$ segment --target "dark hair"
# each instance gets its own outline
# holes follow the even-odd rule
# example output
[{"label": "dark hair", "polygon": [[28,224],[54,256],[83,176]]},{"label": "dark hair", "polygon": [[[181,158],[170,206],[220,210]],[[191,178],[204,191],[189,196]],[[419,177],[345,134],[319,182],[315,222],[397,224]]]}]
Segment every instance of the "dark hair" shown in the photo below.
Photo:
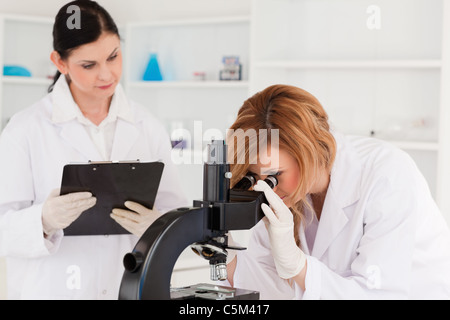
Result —
[{"label": "dark hair", "polygon": [[[108,12],[101,6],[97,2],[88,0],[77,0],[66,4],[61,8],[56,16],[53,28],[53,49],[58,52],[62,59],[66,59],[72,51],[82,45],[94,42],[105,32],[115,34],[120,38],[118,29],[114,21]],[[80,21],[78,26],[70,26],[71,17],[75,14],[71,9],[70,6],[74,6],[79,12]],[[49,87],[48,92],[52,91],[55,84],[61,75],[59,71],[56,72],[52,85]]]}]

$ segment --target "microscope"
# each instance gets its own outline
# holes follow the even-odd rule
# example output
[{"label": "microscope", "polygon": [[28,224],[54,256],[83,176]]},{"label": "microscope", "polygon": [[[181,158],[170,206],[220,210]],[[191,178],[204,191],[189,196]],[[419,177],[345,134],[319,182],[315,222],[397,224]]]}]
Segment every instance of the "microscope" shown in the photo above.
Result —
[{"label": "microscope", "polygon": [[[171,289],[170,282],[173,269],[178,257],[189,245],[195,253],[209,261],[210,267],[210,278],[214,281],[227,279],[226,261],[229,250],[245,250],[245,248],[228,246],[227,232],[235,230],[247,230],[256,225],[264,216],[260,205],[267,202],[263,192],[249,190],[256,182],[255,176],[247,175],[230,190],[230,180],[232,175],[227,160],[227,146],[223,140],[214,140],[208,146],[208,159],[204,164],[203,187],[203,200],[195,200],[192,207],[179,208],[168,212],[156,220],[146,231],[139,240],[132,252],[125,255],[123,261],[125,269],[120,288],[119,299],[128,300],[208,299],[212,300],[237,299],[254,300],[259,299],[259,293],[251,290],[240,289],[208,284],[198,284],[183,288]],[[275,177],[269,176],[265,181],[273,188],[278,183]]]}]

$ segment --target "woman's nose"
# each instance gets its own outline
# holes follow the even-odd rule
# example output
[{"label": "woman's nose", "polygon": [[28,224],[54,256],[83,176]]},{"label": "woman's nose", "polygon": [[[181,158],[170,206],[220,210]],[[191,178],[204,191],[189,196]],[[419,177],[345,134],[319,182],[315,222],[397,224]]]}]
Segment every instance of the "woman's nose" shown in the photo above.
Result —
[{"label": "woman's nose", "polygon": [[105,81],[109,81],[111,77],[112,72],[111,71],[108,66],[104,65],[100,68],[100,70],[98,76],[99,80]]}]

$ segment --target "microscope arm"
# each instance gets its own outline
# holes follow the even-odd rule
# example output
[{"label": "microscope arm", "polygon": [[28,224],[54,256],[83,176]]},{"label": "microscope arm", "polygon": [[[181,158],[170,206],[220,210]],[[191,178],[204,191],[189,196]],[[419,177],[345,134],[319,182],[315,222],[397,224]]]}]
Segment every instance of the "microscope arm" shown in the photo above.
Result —
[{"label": "microscope arm", "polygon": [[[205,201],[194,201],[194,207],[176,209],[165,214],[156,220],[147,230],[139,240],[132,252],[125,255],[124,260],[125,270],[120,289],[119,300],[170,300],[170,282],[173,269],[178,258],[185,248],[193,244],[210,243],[218,237],[224,236],[228,230],[243,230],[252,228],[263,216],[260,204],[266,201],[263,192],[245,191],[231,191],[232,202],[224,203],[212,203]],[[222,247],[227,248],[227,241]],[[238,250],[243,248],[233,248]]]},{"label": "microscope arm", "polygon": [[208,208],[179,208],[165,214],[155,221],[139,240],[132,253],[128,253],[124,258],[125,271],[121,286],[119,299],[124,300],[166,300],[170,299],[170,282],[173,269],[178,258],[184,249],[193,243],[205,240],[209,232],[206,227]]}]

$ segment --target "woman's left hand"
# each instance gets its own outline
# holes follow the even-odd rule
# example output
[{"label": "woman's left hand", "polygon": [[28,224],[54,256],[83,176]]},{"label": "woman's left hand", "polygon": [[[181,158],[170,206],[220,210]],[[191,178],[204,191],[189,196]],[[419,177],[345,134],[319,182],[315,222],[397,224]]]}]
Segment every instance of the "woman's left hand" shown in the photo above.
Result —
[{"label": "woman's left hand", "polygon": [[292,213],[282,200],[264,181],[260,180],[254,187],[254,190],[264,192],[265,196],[271,207],[266,204],[262,204],[262,209],[269,222],[268,229],[272,252],[277,272],[280,277],[284,279],[290,279],[296,276],[302,271],[306,264],[306,258],[304,253],[296,244],[294,234],[294,223]]},{"label": "woman's left hand", "polygon": [[111,217],[112,218],[125,229],[136,236],[141,237],[143,234],[155,220],[159,218],[161,215],[157,209],[152,210],[145,207],[138,203],[130,201],[126,201],[125,205],[129,210],[122,209],[116,208],[112,210]]}]

